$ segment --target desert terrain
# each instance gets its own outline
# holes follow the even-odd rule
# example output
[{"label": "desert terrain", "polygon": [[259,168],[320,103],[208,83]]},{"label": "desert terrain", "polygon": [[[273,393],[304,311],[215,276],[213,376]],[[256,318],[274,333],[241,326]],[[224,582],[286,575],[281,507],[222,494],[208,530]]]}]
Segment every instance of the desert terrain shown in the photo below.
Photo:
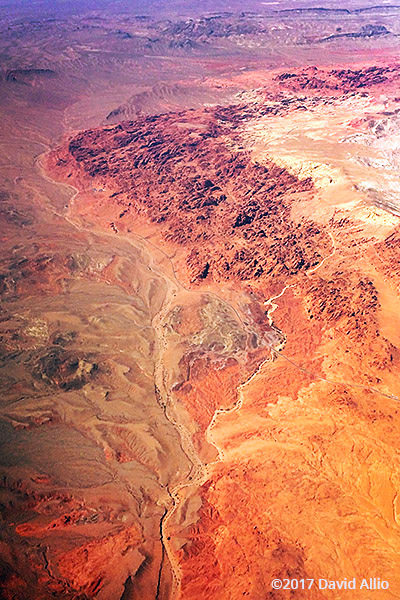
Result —
[{"label": "desert terrain", "polygon": [[[1,2],[0,147],[1,296],[0,365],[0,467],[1,471],[0,598],[7,600],[142,600],[387,599],[400,598],[400,466],[400,347],[399,54],[400,6],[392,4],[289,2],[113,2],[96,3]],[[316,582],[344,580],[386,580],[388,587],[377,589],[327,589]],[[272,581],[314,580],[310,588],[273,589]]]}]

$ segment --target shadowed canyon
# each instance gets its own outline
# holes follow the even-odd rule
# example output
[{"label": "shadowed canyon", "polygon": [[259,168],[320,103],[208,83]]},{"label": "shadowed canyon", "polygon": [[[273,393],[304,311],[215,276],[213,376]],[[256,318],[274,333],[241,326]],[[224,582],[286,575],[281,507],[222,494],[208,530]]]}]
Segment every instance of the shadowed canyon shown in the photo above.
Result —
[{"label": "shadowed canyon", "polygon": [[6,600],[201,600],[309,600],[400,599],[400,328],[400,62],[399,57],[400,6],[387,3],[374,6],[355,0],[339,7],[332,2],[187,2],[43,2],[0,2],[1,235],[0,408],[0,598]]}]

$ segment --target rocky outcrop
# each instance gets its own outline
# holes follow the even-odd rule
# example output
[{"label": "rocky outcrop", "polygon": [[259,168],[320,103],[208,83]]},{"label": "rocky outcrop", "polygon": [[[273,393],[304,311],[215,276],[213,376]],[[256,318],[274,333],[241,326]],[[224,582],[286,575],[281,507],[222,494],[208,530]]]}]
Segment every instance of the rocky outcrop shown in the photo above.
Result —
[{"label": "rocky outcrop", "polygon": [[361,27],[360,32],[341,33],[337,33],[321,39],[321,42],[328,41],[335,39],[346,38],[351,38],[355,39],[360,38],[368,38],[380,36],[387,35],[391,33],[385,26],[381,25],[368,24]]},{"label": "rocky outcrop", "polygon": [[311,67],[295,72],[288,72],[279,74],[276,78],[282,88],[289,89],[296,92],[302,90],[311,90],[328,91],[346,93],[364,88],[369,88],[385,84],[385,86],[391,86],[399,80],[400,76],[400,66],[398,65],[380,67],[376,66],[372,66],[360,69],[338,69],[326,70],[315,67]]},{"label": "rocky outcrop", "polygon": [[[241,122],[254,112],[254,107],[235,107],[178,113],[126,122],[111,128],[99,129],[78,134],[61,149],[50,156],[49,162],[59,173],[72,174],[73,180],[82,182],[87,187],[95,183],[110,190],[109,203],[119,209],[115,226],[119,231],[134,213],[144,215],[151,221],[161,225],[165,239],[184,248],[189,281],[220,280],[261,281],[276,279],[303,272],[317,264],[329,242],[325,234],[312,221],[304,222],[301,227],[290,221],[290,204],[300,194],[313,194],[313,186],[311,180],[300,180],[272,162],[261,164],[252,161],[248,153],[235,147],[236,132]],[[193,130],[189,125],[194,119],[197,125]],[[226,144],[227,135],[233,144]]]},{"label": "rocky outcrop", "polygon": [[161,29],[161,34],[171,39],[174,44],[185,45],[200,42],[206,42],[215,38],[229,38],[237,36],[249,36],[263,33],[267,30],[265,26],[253,20],[249,19],[244,15],[240,17],[235,16],[227,17],[222,14],[198,19],[190,19],[186,21],[180,21],[171,23]]},{"label": "rocky outcrop", "polygon": [[33,369],[33,376],[55,386],[65,390],[81,389],[87,382],[93,378],[98,370],[98,366],[96,362],[90,361],[88,357],[80,356],[66,351],[58,347],[50,348],[45,355],[38,358]]}]

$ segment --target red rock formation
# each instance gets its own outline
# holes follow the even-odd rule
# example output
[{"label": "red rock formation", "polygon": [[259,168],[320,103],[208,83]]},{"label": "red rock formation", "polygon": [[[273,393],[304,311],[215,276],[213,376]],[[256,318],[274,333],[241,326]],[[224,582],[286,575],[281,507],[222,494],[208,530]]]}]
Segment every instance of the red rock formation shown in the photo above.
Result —
[{"label": "red rock formation", "polygon": [[136,527],[134,526],[122,530],[118,533],[83,545],[58,556],[58,569],[64,580],[68,582],[71,587],[90,597],[96,596],[103,586],[113,580],[112,573],[115,568],[121,569],[121,562],[135,561],[140,565],[143,557],[137,557],[133,551],[141,540],[141,535]]},{"label": "red rock formation", "polygon": [[[74,183],[83,193],[72,208],[97,224],[123,236],[140,233],[145,222],[153,237],[170,254],[177,277],[192,289],[236,291],[254,300],[246,315],[259,332],[271,333],[268,316],[281,333],[270,358],[268,344],[251,354],[245,367],[236,356],[219,364],[211,349],[205,356],[187,347],[178,365],[179,377],[170,393],[185,407],[195,424],[190,427],[201,456],[206,442],[215,447],[205,476],[187,480],[176,494],[177,509],[167,523],[165,543],[172,562],[180,565],[182,598],[232,599],[241,598],[324,598],[329,596],[319,589],[272,591],[271,578],[363,577],[367,566],[384,579],[398,560],[391,549],[397,527],[392,505],[396,504],[396,486],[392,484],[393,450],[399,441],[398,398],[399,351],[386,336],[387,303],[380,275],[396,262],[396,237],[391,236],[376,246],[384,265],[366,267],[365,257],[376,242],[352,216],[334,219],[331,199],[315,189],[310,179],[301,180],[270,161],[258,162],[243,148],[239,125],[246,119],[268,114],[265,103],[175,113],[80,133],[49,155],[47,165],[55,176]],[[335,94],[397,80],[397,66],[385,69],[333,70],[312,68],[277,79],[286,89],[324,89]],[[174,332],[195,334],[201,322],[197,313],[190,319],[183,310]],[[199,485],[202,504],[195,525],[185,524],[195,484]],[[376,551],[375,558],[360,551],[366,539]],[[400,580],[393,575],[391,589],[400,590]],[[311,216],[317,200],[324,207]],[[92,186],[106,191],[91,196]],[[346,592],[342,600],[353,598]]]},{"label": "red rock formation", "polygon": [[276,76],[275,81],[279,82],[281,88],[290,90],[295,92],[306,91],[315,91],[347,93],[357,90],[368,89],[383,86],[386,91],[396,84],[400,76],[400,66],[396,64],[385,66],[375,66],[362,67],[358,69],[350,68],[336,68],[331,70],[319,68],[314,66],[288,73],[289,72],[282,73]]},{"label": "red rock formation", "polygon": [[[258,283],[274,280],[276,285],[287,276],[302,272],[317,264],[329,242],[327,236],[311,221],[293,225],[289,216],[292,199],[313,189],[311,180],[300,181],[283,169],[271,163],[263,165],[250,161],[247,153],[237,148],[235,143],[228,145],[224,142],[228,134],[234,140],[238,122],[254,109],[238,108],[195,111],[151,118],[79,134],[60,150],[51,154],[48,160],[49,167],[56,167],[56,173],[71,175],[72,180],[88,188],[95,182],[96,187],[106,187],[111,192],[108,200],[114,213],[112,225],[118,232],[134,226],[134,214],[145,215],[151,222],[161,224],[165,240],[184,247],[185,266],[179,265],[189,282],[231,280]],[[191,130],[191,122],[201,123],[201,129]]]}]

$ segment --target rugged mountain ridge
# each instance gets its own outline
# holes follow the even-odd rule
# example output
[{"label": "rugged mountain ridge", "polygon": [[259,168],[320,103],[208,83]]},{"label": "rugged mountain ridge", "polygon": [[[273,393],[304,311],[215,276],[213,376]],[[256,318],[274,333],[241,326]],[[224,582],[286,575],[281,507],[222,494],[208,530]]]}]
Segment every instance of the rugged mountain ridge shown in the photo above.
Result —
[{"label": "rugged mountain ridge", "polygon": [[[241,122],[252,114],[252,107],[240,106],[203,111],[192,111],[147,118],[81,134],[69,141],[66,149],[51,156],[50,161],[64,172],[88,186],[95,180],[97,186],[106,186],[111,192],[110,203],[121,208],[112,226],[117,230],[127,230],[125,225],[135,213],[144,215],[152,222],[162,224],[165,239],[185,248],[187,276],[190,282],[202,280],[262,280],[273,275],[277,286],[281,277],[305,271],[318,263],[331,241],[310,220],[301,227],[290,223],[290,203],[301,194],[312,194],[313,186],[310,180],[300,181],[273,163],[261,165],[253,162],[235,139],[235,132]],[[225,144],[226,135],[231,139],[230,145]]]}]

